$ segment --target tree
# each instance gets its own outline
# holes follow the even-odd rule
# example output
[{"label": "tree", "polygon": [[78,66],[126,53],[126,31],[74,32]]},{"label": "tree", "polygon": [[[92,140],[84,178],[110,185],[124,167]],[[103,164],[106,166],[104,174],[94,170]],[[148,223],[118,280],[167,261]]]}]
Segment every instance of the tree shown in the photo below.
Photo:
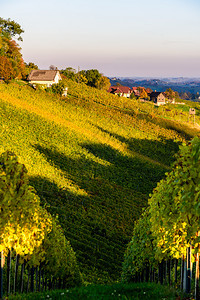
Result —
[{"label": "tree", "polygon": [[5,36],[10,39],[13,37],[18,36],[17,38],[20,42],[21,41],[23,40],[21,36],[22,33],[24,33],[24,31],[18,23],[13,20],[10,20],[10,18],[6,19],[4,19],[0,17],[0,23],[1,33],[4,37]]},{"label": "tree", "polygon": [[27,63],[24,63],[25,67],[25,73],[26,77],[30,74],[31,70],[37,70],[38,68],[39,67],[35,64],[31,62]]},{"label": "tree", "polygon": [[174,91],[170,88],[168,88],[165,92],[166,99],[167,98],[171,100],[173,100],[175,97],[176,96],[175,91]]},{"label": "tree", "polygon": [[142,99],[146,99],[148,96],[146,91],[145,88],[141,87],[138,87],[139,94],[140,94],[139,98]]},{"label": "tree", "polygon": [[105,76],[103,76],[99,78],[96,83],[96,87],[101,90],[106,90],[106,92],[109,88],[111,84],[109,79]]},{"label": "tree", "polygon": [[[188,146],[184,145],[180,148],[176,161],[171,172],[167,174],[166,179],[164,179],[158,184],[149,200],[152,227],[152,231],[158,246],[162,253],[168,252],[173,258],[179,258],[186,255],[186,248],[187,250],[187,267],[186,286],[186,291],[189,292],[190,290],[191,271],[190,267],[191,263],[191,257],[195,258],[196,256],[198,266],[199,262],[200,238],[199,234],[200,230],[200,207],[199,203],[200,189],[200,174],[199,170],[200,156],[200,139],[196,136]],[[196,293],[198,289],[199,275],[199,266],[196,270]],[[193,250],[191,255],[191,246]]]},{"label": "tree", "polygon": [[82,70],[78,72],[75,76],[75,78],[76,82],[81,83],[87,84],[88,82],[87,78],[86,77],[86,71],[84,70]]},{"label": "tree", "polygon": [[75,253],[72,248],[70,244],[66,239],[62,229],[58,222],[57,218],[52,218],[52,227],[51,231],[47,234],[43,240],[42,244],[35,250],[30,259],[28,263],[31,266],[37,266],[41,265],[45,271],[46,275],[53,276],[55,278],[64,279],[67,286],[81,285],[82,281],[81,276],[77,262]]},{"label": "tree", "polygon": [[176,90],[175,93],[175,98],[177,98],[175,99],[180,98],[179,94]]},{"label": "tree", "polygon": [[88,85],[92,87],[97,87],[97,83],[98,81],[101,77],[102,76],[97,69],[90,69],[92,70],[87,70],[85,73],[87,80],[88,81],[87,84]]},{"label": "tree", "polygon": [[4,56],[8,58],[12,65],[13,71],[12,70],[13,76],[13,78],[17,78],[16,77],[20,78],[25,76],[25,67],[21,52],[20,53],[21,49],[19,46],[13,38],[13,37],[18,36],[18,40],[22,40],[21,35],[24,32],[19,24],[9,19],[7,20],[0,18],[0,56]]},{"label": "tree", "polygon": [[62,96],[65,89],[65,85],[63,81],[59,81],[59,83],[55,84],[52,85],[50,89],[51,89],[54,94],[58,94],[58,95]]},{"label": "tree", "polygon": [[16,77],[20,78],[24,76],[25,72],[25,65],[22,56],[21,51],[20,53],[21,49],[19,46],[15,41],[11,39],[10,41],[8,38],[7,43],[7,49],[5,53],[5,54],[9,59],[12,64],[12,66],[14,71],[14,75],[15,79]]},{"label": "tree", "polygon": [[130,99],[136,99],[135,93],[133,91],[130,96]]},{"label": "tree", "polygon": [[37,70],[38,68],[38,67],[35,63],[29,62],[30,63],[25,63],[26,68],[30,69],[31,70]]},{"label": "tree", "polygon": [[4,254],[8,253],[8,250],[14,249],[18,255],[31,254],[36,247],[40,246],[45,235],[51,228],[51,219],[47,211],[40,206],[40,200],[35,191],[28,183],[28,179],[26,167],[18,162],[18,160],[14,153],[7,151],[0,156],[0,235],[0,251],[4,251]]},{"label": "tree", "polygon": [[150,94],[154,91],[150,88],[146,88],[147,95],[148,94]]},{"label": "tree", "polygon": [[61,70],[61,74],[62,74],[67,78],[73,80],[75,80],[76,76],[76,70],[70,67],[66,68],[65,70]]},{"label": "tree", "polygon": [[149,268],[149,266],[156,264],[155,255],[155,248],[153,242],[153,238],[151,230],[150,214],[147,208],[142,214],[139,220],[135,221],[133,232],[133,236],[131,240],[128,245],[127,249],[125,253],[123,265],[122,276],[123,281],[132,281],[137,274],[142,272],[145,268]]},{"label": "tree", "polygon": [[0,56],[0,77],[4,79],[6,81],[11,79],[14,78],[14,70],[11,63],[8,58],[4,56]]}]

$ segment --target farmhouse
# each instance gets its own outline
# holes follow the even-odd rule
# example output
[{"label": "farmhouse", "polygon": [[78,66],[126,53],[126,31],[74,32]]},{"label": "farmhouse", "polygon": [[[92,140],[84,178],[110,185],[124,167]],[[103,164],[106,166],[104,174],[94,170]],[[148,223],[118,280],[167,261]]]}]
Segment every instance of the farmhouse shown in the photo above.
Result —
[{"label": "farmhouse", "polygon": [[123,86],[111,86],[108,91],[108,92],[113,94],[116,95],[122,96],[125,97],[130,98],[131,93],[131,89],[129,87]]},{"label": "farmhouse", "polygon": [[165,97],[163,93],[161,92],[152,92],[150,95],[150,100],[154,102],[155,104],[159,106],[160,105],[166,104],[165,103]]},{"label": "farmhouse", "polygon": [[44,85],[48,87],[49,87],[53,84],[57,83],[61,80],[62,80],[60,73],[58,70],[32,70],[27,79],[28,80],[30,84],[34,85],[35,84],[39,84]]}]

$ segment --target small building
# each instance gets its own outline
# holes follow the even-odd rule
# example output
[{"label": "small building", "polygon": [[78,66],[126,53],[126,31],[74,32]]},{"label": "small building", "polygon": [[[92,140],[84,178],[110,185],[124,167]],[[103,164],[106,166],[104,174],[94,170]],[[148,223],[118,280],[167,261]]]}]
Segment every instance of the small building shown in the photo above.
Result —
[{"label": "small building", "polygon": [[133,94],[137,97],[141,96],[140,95],[140,90],[139,92],[138,87],[132,87],[131,93],[135,93]]},{"label": "small building", "polygon": [[60,73],[58,70],[32,70],[29,75],[27,79],[31,85],[32,84],[34,87],[34,84],[39,84],[44,85],[47,87],[53,86],[51,85],[57,83],[61,80],[62,80]]},{"label": "small building", "polygon": [[167,102],[165,102],[165,97],[163,93],[161,92],[152,92],[150,95],[150,101],[151,101],[155,102],[153,103],[159,106],[159,105],[163,105]]},{"label": "small building", "polygon": [[108,92],[113,94],[116,95],[122,96],[128,98],[130,98],[131,93],[131,89],[129,87],[125,86],[111,86],[108,91]]}]

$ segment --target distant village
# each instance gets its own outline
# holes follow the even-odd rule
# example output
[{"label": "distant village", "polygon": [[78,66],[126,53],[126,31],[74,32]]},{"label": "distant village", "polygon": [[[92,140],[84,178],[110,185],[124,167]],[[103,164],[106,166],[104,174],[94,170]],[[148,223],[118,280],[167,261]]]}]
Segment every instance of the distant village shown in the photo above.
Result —
[{"label": "distant village", "polygon": [[175,94],[174,96],[172,92],[171,95],[164,93],[166,92],[161,92],[153,91],[149,88],[139,87],[134,87],[130,88],[126,86],[118,85],[120,86],[111,86],[108,90],[109,93],[123,97],[134,99],[139,99],[142,101],[150,101],[159,106],[161,105],[165,105],[166,103],[170,103],[174,104],[175,102]]}]

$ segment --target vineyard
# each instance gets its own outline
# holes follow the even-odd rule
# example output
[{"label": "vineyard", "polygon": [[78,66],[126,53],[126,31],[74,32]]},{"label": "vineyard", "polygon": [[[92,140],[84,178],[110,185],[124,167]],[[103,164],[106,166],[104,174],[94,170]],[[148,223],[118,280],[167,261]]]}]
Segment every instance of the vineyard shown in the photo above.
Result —
[{"label": "vineyard", "polygon": [[147,282],[151,276],[151,281],[157,279],[162,285],[165,280],[168,284],[172,283],[189,293],[195,289],[195,299],[200,299],[199,280],[199,259],[200,225],[199,218],[200,214],[199,195],[199,172],[200,150],[200,139],[195,137],[189,145],[181,146],[172,170],[166,174],[166,178],[161,180],[150,196],[149,205],[135,224],[133,233],[133,237],[127,249],[123,266],[123,279],[126,281],[140,280],[140,276],[146,277]]},{"label": "vineyard", "polygon": [[[192,137],[199,135],[199,129],[188,118],[189,106],[179,107],[166,106],[157,108],[150,103],[144,103],[111,95],[105,92],[67,80],[68,96],[64,98],[50,95],[46,92],[33,89],[22,82],[15,82],[8,84],[0,84],[0,121],[1,138],[0,153],[10,150],[16,154],[20,163],[26,166],[30,185],[34,188],[43,206],[54,218],[56,215],[67,239],[75,252],[83,280],[87,282],[100,283],[111,282],[119,279],[121,275],[124,253],[133,234],[134,222],[139,219],[142,212],[142,208],[147,207],[149,195],[156,186],[159,181],[165,177],[165,173],[171,171],[171,166],[174,161],[174,156],[182,143],[188,143]],[[198,112],[199,107],[195,104],[197,124],[199,120]]]}]

